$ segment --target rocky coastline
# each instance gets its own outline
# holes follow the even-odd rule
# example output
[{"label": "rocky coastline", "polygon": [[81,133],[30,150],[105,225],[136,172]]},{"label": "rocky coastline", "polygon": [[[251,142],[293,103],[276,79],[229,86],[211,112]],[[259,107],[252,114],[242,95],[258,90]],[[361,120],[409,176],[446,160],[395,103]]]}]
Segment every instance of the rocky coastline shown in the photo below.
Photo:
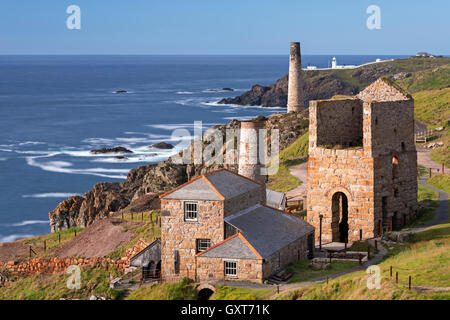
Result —
[{"label": "rocky coastline", "polygon": [[[108,216],[112,213],[127,209],[132,210],[137,206],[141,209],[157,208],[159,200],[157,195],[176,187],[201,174],[222,168],[224,166],[215,164],[210,165],[176,164],[172,157],[159,163],[141,166],[130,171],[125,181],[114,183],[100,182],[82,196],[74,196],[62,202],[49,214],[51,230],[53,232],[67,229],[73,227],[85,227],[100,219]],[[269,131],[275,128],[280,130],[280,149],[287,147],[306,131],[308,126],[308,112],[305,110],[297,113],[283,114],[274,114],[266,118],[260,116],[260,120],[265,120],[265,126]],[[239,128],[240,122],[235,119],[225,125],[218,125],[211,128],[220,130],[225,138],[226,129]],[[237,164],[226,166],[232,170],[237,170]],[[193,141],[188,148],[193,150]],[[206,148],[208,144],[204,143],[202,148]],[[208,134],[209,131],[205,131],[204,136]]]}]

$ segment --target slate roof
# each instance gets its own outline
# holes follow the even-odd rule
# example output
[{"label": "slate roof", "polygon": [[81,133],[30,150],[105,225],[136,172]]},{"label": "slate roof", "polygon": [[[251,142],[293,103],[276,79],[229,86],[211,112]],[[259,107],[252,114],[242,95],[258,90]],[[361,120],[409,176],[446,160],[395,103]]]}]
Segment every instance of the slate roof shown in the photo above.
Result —
[{"label": "slate roof", "polygon": [[258,253],[252,247],[248,245],[248,242],[242,234],[238,233],[231,237],[201,253],[197,256],[206,257],[224,258],[231,259],[261,259]]},{"label": "slate roof", "polygon": [[[314,231],[314,227],[302,219],[275,209],[262,205],[256,205],[225,218],[225,221],[239,230],[242,234],[240,237],[241,241],[231,237],[222,242],[199,254],[199,256],[204,257],[239,258],[246,258],[250,249],[258,256],[265,259],[270,257],[286,246],[298,239]],[[229,244],[230,240],[234,240]]]},{"label": "slate roof", "polygon": [[168,192],[160,196],[160,198],[168,199],[189,200],[222,200],[229,199],[257,188],[261,186],[261,183],[250,179],[233,172],[226,169],[222,169],[193,179],[183,185]]}]

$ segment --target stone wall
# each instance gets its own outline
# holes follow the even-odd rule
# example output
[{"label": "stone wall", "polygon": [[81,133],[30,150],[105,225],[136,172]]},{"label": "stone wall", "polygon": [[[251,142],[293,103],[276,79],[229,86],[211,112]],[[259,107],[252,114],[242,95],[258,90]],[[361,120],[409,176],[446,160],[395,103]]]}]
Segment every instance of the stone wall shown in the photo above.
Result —
[{"label": "stone wall", "polygon": [[225,281],[242,281],[262,283],[263,277],[263,264],[262,260],[250,259],[229,259],[206,257],[199,256],[197,259],[197,270],[196,277],[198,282],[213,281],[223,281],[224,277],[224,261],[237,261],[237,277],[225,277]]},{"label": "stone wall", "polygon": [[261,185],[260,189],[255,189],[239,195],[231,199],[226,199],[224,209],[225,207],[225,217],[226,217],[240,211],[253,206],[261,203],[266,204],[266,189],[265,185]]},{"label": "stone wall", "polygon": [[[224,240],[224,205],[223,201],[198,201],[198,222],[184,222],[184,200],[161,199],[162,212],[168,212],[161,217],[161,271],[163,280],[168,282],[177,281],[182,277],[186,276],[193,277],[195,269],[196,239],[210,239],[212,246]],[[176,266],[175,262],[175,257],[178,251],[178,262]]]},{"label": "stone wall", "polygon": [[[319,237],[320,215],[323,215],[322,228],[322,242],[340,241],[340,230],[347,207],[348,225],[348,241],[359,240],[361,230],[363,239],[371,238],[380,235],[381,227],[390,228],[391,221],[394,227],[402,226],[414,217],[417,207],[417,158],[414,140],[414,101],[401,94],[400,100],[389,101],[390,89],[386,89],[386,84],[381,82],[383,89],[381,93],[369,91],[360,95],[366,99],[377,98],[386,100],[381,102],[350,99],[342,100],[331,100],[310,102],[310,129],[307,198],[308,222],[316,227],[316,241]],[[331,142],[334,136],[352,137],[356,131],[360,131],[358,122],[353,132],[351,127],[355,121],[350,115],[356,116],[357,105],[362,105],[362,125],[363,143],[361,147],[342,146],[335,148],[326,145],[325,141]],[[341,124],[344,120],[349,121],[346,126]],[[394,93],[394,99],[400,94]]]},{"label": "stone wall", "polygon": [[363,123],[362,104],[359,99],[344,99],[342,100],[330,100],[314,101],[309,105],[315,110],[310,114],[314,114],[314,121],[316,125],[315,140],[317,146],[326,146],[330,148],[337,146],[345,147],[362,146],[363,131],[362,130]]},{"label": "stone wall", "polygon": [[282,270],[286,267],[293,262],[307,259],[308,241],[308,235],[306,235],[291,243],[282,249],[276,254],[266,260],[263,265],[263,278],[265,279],[273,274]]},{"label": "stone wall", "polygon": [[55,274],[63,272],[71,265],[86,266],[94,267],[99,266],[107,267],[108,266],[115,266],[121,273],[129,264],[129,259],[123,258],[118,260],[107,258],[93,258],[89,259],[83,258],[35,258],[21,263],[17,263],[13,261],[5,262],[0,261],[0,270],[4,269],[9,276],[10,274],[9,280],[32,276],[36,274]]}]

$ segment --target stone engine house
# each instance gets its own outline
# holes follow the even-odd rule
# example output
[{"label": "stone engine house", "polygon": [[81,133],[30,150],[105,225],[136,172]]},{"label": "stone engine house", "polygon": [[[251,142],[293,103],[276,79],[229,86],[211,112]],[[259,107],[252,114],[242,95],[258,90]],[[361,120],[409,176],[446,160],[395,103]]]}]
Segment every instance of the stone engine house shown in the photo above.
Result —
[{"label": "stone engine house", "polygon": [[178,281],[183,277],[199,282],[205,281],[212,282],[224,279],[257,282],[262,282],[271,275],[281,270],[294,261],[306,259],[314,253],[314,228],[304,220],[265,205],[266,199],[266,188],[264,183],[242,176],[226,169],[222,169],[196,178],[177,188],[161,196],[161,276],[163,281],[171,282]]},{"label": "stone engine house", "polygon": [[319,238],[320,221],[322,216],[322,242],[337,242],[354,241],[376,237],[385,231],[403,225],[415,216],[417,208],[417,156],[414,138],[414,99],[387,78],[381,78],[354,97],[314,101],[310,101],[309,149],[307,185],[307,212],[308,222],[316,228],[316,239]]}]

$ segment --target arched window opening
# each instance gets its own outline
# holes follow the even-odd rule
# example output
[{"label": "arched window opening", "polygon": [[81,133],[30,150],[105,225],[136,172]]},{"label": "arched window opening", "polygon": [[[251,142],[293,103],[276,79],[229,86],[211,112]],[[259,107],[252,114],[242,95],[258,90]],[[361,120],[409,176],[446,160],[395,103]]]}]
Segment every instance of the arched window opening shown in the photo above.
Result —
[{"label": "arched window opening", "polygon": [[395,179],[398,177],[399,166],[399,162],[397,157],[394,156],[392,159],[392,178]]}]

